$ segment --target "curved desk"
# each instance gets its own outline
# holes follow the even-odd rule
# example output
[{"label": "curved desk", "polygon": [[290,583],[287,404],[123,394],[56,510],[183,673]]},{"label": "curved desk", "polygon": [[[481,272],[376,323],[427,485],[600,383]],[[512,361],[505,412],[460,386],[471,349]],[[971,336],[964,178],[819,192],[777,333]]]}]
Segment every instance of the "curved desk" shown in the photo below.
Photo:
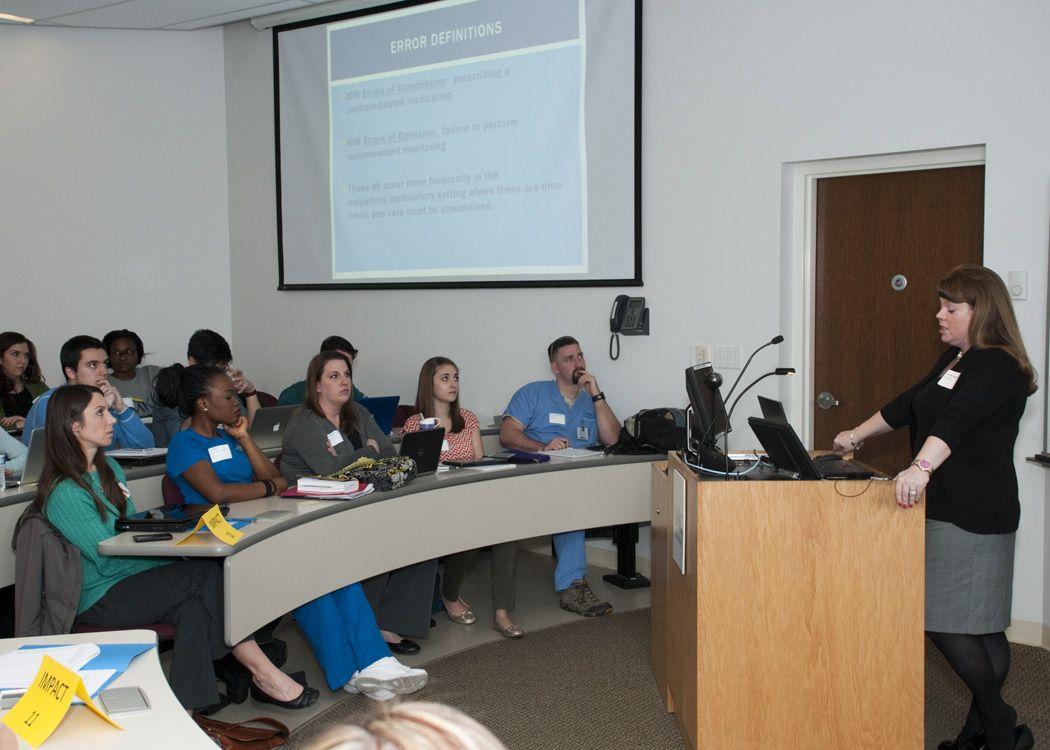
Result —
[{"label": "curved desk", "polygon": [[372,494],[353,501],[298,500],[273,498],[243,502],[230,507],[232,517],[256,517],[274,510],[285,514],[251,523],[236,547],[225,546],[208,533],[178,547],[172,542],[135,544],[127,532],[98,544],[101,555],[223,557],[225,592],[225,635],[227,643],[235,644],[268,622],[321,595],[385,571],[464,550],[563,531],[650,521],[650,463],[664,457],[651,455],[560,460],[538,465],[521,465],[498,472],[456,471],[418,478],[400,490]]},{"label": "curved desk", "polygon": [[[135,658],[126,672],[118,677],[110,687],[139,686],[146,694],[152,708],[147,712],[116,717],[124,731],[114,728],[95,716],[84,705],[72,706],[54,734],[42,745],[48,750],[76,750],[86,748],[94,750],[203,750],[215,750],[215,746],[184,710],[171,691],[160,665],[157,649],[153,648]],[[80,642],[107,643],[156,643],[156,634],[146,630],[123,631],[0,640],[0,653],[5,653],[27,644],[53,645]],[[19,739],[19,748],[29,748],[29,744]]]}]

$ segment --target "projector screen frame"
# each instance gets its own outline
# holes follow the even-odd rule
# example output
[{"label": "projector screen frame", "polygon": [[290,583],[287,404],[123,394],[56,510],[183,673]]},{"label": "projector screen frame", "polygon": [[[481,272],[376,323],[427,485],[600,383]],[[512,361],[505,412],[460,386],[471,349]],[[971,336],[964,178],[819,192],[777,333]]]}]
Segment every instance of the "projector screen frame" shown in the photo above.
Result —
[{"label": "projector screen frame", "polygon": [[337,22],[352,18],[438,2],[442,0],[401,0],[394,2],[275,26],[272,30],[274,105],[277,253],[279,291],[307,291],[330,290],[512,288],[605,287],[623,287],[644,286],[642,275],[642,214],[641,171],[642,163],[641,144],[642,122],[642,0],[634,0],[635,23],[634,28],[634,188],[634,223],[633,276],[629,278],[603,279],[520,280],[505,280],[398,282],[361,282],[285,283],[281,164],[280,78],[278,39],[280,33],[306,27]]}]

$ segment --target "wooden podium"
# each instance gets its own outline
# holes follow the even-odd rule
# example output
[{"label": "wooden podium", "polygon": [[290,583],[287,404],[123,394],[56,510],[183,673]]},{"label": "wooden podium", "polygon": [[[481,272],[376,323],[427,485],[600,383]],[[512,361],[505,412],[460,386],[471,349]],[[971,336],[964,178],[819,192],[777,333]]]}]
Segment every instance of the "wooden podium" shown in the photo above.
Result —
[{"label": "wooden podium", "polygon": [[[676,454],[652,467],[652,667],[669,712],[674,712],[689,746],[695,750],[774,748],[803,749],[922,748],[924,740],[924,515],[921,506],[909,511],[895,505],[892,482],[834,481],[700,481]],[[675,494],[680,508],[679,550],[685,548],[684,575],[673,558]]]}]

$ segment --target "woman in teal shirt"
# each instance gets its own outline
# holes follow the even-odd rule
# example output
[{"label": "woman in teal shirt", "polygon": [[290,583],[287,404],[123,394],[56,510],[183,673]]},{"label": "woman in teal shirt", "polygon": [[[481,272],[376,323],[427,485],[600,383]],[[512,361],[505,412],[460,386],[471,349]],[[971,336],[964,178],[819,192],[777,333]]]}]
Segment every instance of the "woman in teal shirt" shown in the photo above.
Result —
[{"label": "woman in teal shirt", "polygon": [[[116,519],[136,511],[121,467],[102,451],[112,441],[114,419],[99,388],[71,384],[54,390],[46,416],[45,462],[35,504],[64,537],[81,550],[83,581],[76,623],[97,627],[123,628],[151,622],[173,624],[176,632],[168,683],[182,706],[193,711],[220,703],[212,661],[230,651],[224,641],[222,572],[212,561],[177,561],[132,557],[103,557],[97,552],[97,543],[114,535]],[[299,684],[272,664],[253,640],[246,640],[231,649],[235,658],[251,671],[254,685],[289,708],[302,708],[315,702],[319,691]]]}]

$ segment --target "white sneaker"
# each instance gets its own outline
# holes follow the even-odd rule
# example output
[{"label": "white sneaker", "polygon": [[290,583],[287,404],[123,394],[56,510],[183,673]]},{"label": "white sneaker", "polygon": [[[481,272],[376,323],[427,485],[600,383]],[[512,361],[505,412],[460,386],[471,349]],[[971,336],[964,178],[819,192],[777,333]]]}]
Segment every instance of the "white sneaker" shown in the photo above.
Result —
[{"label": "white sneaker", "polygon": [[424,669],[410,668],[402,664],[393,657],[385,657],[373,663],[356,674],[344,688],[348,692],[361,692],[377,700],[387,700],[395,695],[402,695],[415,692],[425,686],[429,676]]},{"label": "white sneaker", "polygon": [[[379,690],[365,694],[371,699],[378,701],[387,701],[398,696],[389,690]],[[343,686],[343,690],[351,694],[357,694],[361,693],[354,684],[354,679],[358,673],[355,673],[354,678]]]}]

